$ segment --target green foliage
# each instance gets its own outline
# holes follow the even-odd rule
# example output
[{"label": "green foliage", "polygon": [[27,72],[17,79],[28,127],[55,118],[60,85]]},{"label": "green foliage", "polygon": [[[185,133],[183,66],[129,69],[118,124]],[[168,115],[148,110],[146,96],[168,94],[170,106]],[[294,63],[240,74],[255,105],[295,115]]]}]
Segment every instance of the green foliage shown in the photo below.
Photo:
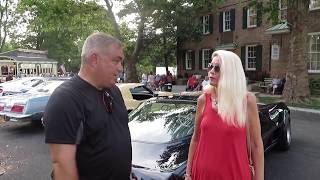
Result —
[{"label": "green foliage", "polygon": [[312,95],[316,95],[320,96],[320,79],[311,78],[309,81],[309,87]]},{"label": "green foliage", "polygon": [[86,37],[90,34],[96,31],[104,32],[112,35],[114,33],[107,12],[104,8],[93,1],[84,1],[62,0],[51,1],[45,0],[21,0],[19,2],[17,10],[20,14],[19,18],[21,18],[28,24],[27,31],[18,38],[16,44],[21,47],[44,50],[48,50],[50,58],[57,60],[61,63],[65,63],[70,69],[75,70],[79,67],[80,61],[80,54],[82,45]]}]

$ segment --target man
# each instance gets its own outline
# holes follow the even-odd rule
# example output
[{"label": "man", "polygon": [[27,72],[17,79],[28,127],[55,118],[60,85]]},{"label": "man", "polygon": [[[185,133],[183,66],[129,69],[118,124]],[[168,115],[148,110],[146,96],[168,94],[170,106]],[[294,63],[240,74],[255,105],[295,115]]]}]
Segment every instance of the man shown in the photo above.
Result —
[{"label": "man", "polygon": [[70,80],[64,83],[54,91],[49,101],[44,115],[45,137],[45,141],[49,144],[50,148],[53,165],[53,175],[55,180],[124,180],[129,179],[131,168],[131,140],[128,125],[128,115],[120,91],[115,85],[118,75],[123,71],[122,62],[124,58],[122,45],[120,41],[103,33],[94,33],[87,38],[83,45],[81,57],[81,65],[79,73]]}]

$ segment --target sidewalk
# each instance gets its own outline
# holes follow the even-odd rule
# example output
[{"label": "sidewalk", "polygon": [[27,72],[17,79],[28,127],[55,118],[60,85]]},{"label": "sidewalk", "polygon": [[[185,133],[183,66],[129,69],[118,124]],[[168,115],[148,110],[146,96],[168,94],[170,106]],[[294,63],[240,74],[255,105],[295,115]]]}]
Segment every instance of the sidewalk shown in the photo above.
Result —
[{"label": "sidewalk", "polygon": [[[289,106],[289,109],[292,111],[301,111],[305,112],[312,113],[320,114],[320,110],[310,109],[306,108],[302,108]],[[173,85],[172,90],[173,93],[179,93],[185,91],[186,85]],[[263,93],[256,93],[256,96],[265,97],[281,97],[281,95],[274,95]]]}]

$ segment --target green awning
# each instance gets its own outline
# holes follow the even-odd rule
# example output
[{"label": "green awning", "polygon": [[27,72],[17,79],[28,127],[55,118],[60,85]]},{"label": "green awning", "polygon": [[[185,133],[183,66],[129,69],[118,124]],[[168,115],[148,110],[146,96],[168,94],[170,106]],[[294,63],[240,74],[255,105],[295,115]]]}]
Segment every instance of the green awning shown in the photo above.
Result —
[{"label": "green awning", "polygon": [[289,33],[291,30],[289,25],[286,21],[285,23],[278,24],[270,28],[269,28],[266,30],[265,31],[266,34],[274,35],[277,34],[282,34]]}]

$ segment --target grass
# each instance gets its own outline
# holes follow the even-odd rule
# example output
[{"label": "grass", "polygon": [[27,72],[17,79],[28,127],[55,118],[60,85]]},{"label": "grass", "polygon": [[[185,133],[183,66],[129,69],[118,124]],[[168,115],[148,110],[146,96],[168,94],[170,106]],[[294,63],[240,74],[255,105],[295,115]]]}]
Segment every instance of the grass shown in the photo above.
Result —
[{"label": "grass", "polygon": [[[293,103],[285,103],[289,106],[305,108],[315,109],[320,110],[320,98],[311,98],[311,100],[307,102]],[[265,103],[265,104],[278,102],[281,101],[285,101],[280,97],[258,97],[258,102]]]}]

